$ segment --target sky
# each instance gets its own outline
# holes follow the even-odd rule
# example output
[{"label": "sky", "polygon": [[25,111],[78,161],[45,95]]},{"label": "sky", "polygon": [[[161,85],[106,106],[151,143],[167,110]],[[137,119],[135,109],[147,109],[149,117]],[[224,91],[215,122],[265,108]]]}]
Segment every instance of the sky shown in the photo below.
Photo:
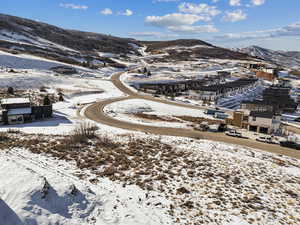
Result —
[{"label": "sky", "polygon": [[0,13],[23,17],[55,25],[64,28],[108,34],[116,36],[135,38],[141,40],[165,40],[191,38],[204,40],[216,45],[233,48],[255,45],[276,50],[293,50],[300,51],[300,0],[176,0],[1,0]]}]

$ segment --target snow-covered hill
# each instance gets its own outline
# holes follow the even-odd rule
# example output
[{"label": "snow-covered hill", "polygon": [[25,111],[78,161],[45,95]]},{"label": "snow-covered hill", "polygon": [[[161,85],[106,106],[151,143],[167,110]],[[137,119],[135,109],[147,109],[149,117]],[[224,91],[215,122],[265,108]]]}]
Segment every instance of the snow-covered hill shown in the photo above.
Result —
[{"label": "snow-covered hill", "polygon": [[287,67],[287,69],[299,69],[300,67],[300,52],[292,51],[276,51],[264,48],[257,46],[251,46],[246,48],[238,49],[239,51],[250,55],[254,57],[258,57],[259,58],[276,64],[280,66]]},{"label": "snow-covered hill", "polygon": [[132,39],[120,38],[107,35],[88,32],[84,32],[64,29],[40,22],[22,18],[1,14],[0,15],[0,49],[16,53],[28,53],[34,55],[69,63],[78,64],[88,61],[101,60],[101,53],[119,54],[134,53],[138,53],[134,47],[129,43],[138,43]]},{"label": "snow-covered hill", "polygon": [[102,179],[101,183],[95,185],[87,181],[81,180],[73,174],[82,172],[75,167],[68,163],[51,159],[43,156],[35,155],[23,149],[11,149],[6,152],[0,151],[0,225],[107,225],[111,224],[118,225],[147,225],[170,224],[171,220],[163,208],[153,206],[153,202],[168,202],[162,198],[151,194],[152,198],[147,205],[144,200],[145,196],[145,192],[138,187],[133,185],[124,187],[107,179]]}]

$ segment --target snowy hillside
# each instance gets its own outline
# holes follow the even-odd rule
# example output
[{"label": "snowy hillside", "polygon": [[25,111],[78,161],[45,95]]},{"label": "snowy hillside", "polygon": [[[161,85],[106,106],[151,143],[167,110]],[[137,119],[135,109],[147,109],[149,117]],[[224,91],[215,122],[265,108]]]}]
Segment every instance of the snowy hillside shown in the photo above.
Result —
[{"label": "snowy hillside", "polygon": [[113,225],[188,225],[192,224],[249,225],[275,225],[296,224],[300,223],[299,194],[300,164],[299,160],[246,148],[203,140],[135,134],[113,135],[109,137],[99,134],[99,138],[91,139],[89,144],[81,144],[71,148],[62,144],[66,137],[60,136],[55,137],[28,135],[20,142],[14,141],[19,134],[10,134],[8,144],[0,143],[0,221],[7,225]]},{"label": "snowy hillside", "polygon": [[299,69],[300,67],[300,52],[282,51],[276,51],[256,46],[250,46],[250,47],[239,49],[240,52],[246,53],[250,55],[267,61],[285,67],[287,67],[287,69]]},{"label": "snowy hillside", "polygon": [[27,19],[1,14],[0,15],[0,49],[17,54],[23,53],[47,58],[78,65],[83,62],[96,60],[97,61],[105,60],[106,56],[104,57],[99,56],[99,53],[120,54],[132,53],[136,54],[135,48],[128,43],[136,43],[136,41],[131,39],[121,38],[101,34],[64,29],[47,24]]},{"label": "snowy hillside", "polygon": [[152,202],[156,202],[166,201],[154,193],[151,199],[147,205],[145,201],[145,192],[136,186],[121,187],[123,185],[112,182],[107,179],[102,179],[100,184],[94,185],[88,181],[84,181],[73,175],[81,172],[69,163],[55,160],[42,156],[35,155],[23,149],[12,149],[6,152],[0,152],[0,224],[7,225],[52,225],[56,224],[63,225],[106,225],[110,224],[121,225],[143,225],[171,224],[169,216],[165,212],[166,210],[159,207],[154,207]]}]

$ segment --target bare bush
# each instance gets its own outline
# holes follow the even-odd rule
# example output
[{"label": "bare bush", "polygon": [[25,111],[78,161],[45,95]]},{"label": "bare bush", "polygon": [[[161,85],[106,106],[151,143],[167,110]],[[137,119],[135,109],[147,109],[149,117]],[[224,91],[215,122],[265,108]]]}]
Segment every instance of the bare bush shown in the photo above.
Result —
[{"label": "bare bush", "polygon": [[18,134],[22,132],[18,129],[9,128],[7,131],[7,133],[14,134]]},{"label": "bare bush", "polygon": [[98,129],[99,128],[90,123],[81,123],[80,125],[73,130],[70,136],[70,140],[71,144],[81,143],[85,142],[89,139],[95,138],[96,136],[96,132]]},{"label": "bare bush", "polygon": [[9,138],[7,134],[3,132],[0,132],[0,142],[7,141]]}]

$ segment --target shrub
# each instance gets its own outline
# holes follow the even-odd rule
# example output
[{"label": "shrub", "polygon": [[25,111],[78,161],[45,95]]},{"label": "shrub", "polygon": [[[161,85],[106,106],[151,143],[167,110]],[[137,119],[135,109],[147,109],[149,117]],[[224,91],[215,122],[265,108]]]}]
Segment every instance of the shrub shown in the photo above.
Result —
[{"label": "shrub", "polygon": [[95,126],[90,123],[81,123],[78,127],[74,129],[70,136],[70,140],[71,144],[81,143],[85,142],[89,139],[95,138],[96,136],[96,132],[98,129],[99,128]]},{"label": "shrub", "polygon": [[7,134],[3,132],[0,132],[0,142],[1,142],[9,140],[9,138]]},{"label": "shrub", "polygon": [[21,133],[21,131],[17,129],[10,128],[6,131],[8,132],[6,133],[17,134]]}]

